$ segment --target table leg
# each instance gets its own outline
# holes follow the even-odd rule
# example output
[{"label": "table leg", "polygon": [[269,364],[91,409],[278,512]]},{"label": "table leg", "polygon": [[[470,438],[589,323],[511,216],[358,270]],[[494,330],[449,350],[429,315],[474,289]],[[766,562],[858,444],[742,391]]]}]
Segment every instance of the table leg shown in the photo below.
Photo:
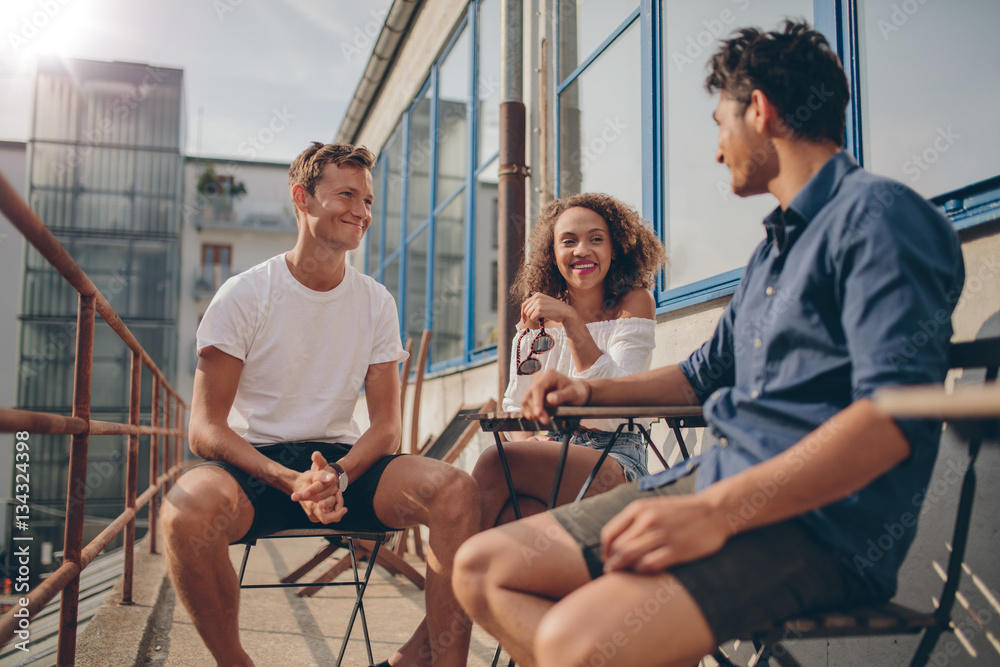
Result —
[{"label": "table leg", "polygon": [[494,431],[495,442],[508,488],[516,519],[521,519],[522,517],[517,496],[510,472],[508,463],[505,454],[499,432]]},{"label": "table leg", "polygon": [[555,508],[557,499],[568,451],[569,443],[573,433],[573,429],[564,429],[563,434],[562,447],[560,453],[554,478],[553,485],[548,505],[549,509]]},{"label": "table leg", "polygon": [[[598,461],[589,475],[585,483],[573,502],[578,502],[582,500],[592,483],[615,443],[626,424],[622,422],[616,430],[607,444],[603,449],[602,453]],[[631,420],[629,418],[629,426],[631,427]]]}]

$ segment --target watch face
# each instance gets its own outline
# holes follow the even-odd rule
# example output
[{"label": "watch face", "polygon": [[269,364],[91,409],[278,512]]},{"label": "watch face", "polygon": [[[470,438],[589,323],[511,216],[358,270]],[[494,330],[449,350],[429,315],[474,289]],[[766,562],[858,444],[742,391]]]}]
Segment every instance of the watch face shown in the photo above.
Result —
[{"label": "watch face", "polygon": [[347,488],[349,482],[347,472],[340,472],[338,481],[339,483],[339,488],[341,492],[344,492]]}]

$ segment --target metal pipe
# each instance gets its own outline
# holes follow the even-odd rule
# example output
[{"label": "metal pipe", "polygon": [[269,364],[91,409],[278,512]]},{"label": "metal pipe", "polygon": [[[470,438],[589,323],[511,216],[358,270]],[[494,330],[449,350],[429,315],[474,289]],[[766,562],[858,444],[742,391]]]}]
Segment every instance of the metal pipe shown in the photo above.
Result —
[{"label": "metal pipe", "polygon": [[[124,559],[121,604],[132,604],[132,592],[134,560],[136,495],[139,448],[138,444],[139,434],[134,432],[128,436],[128,448],[126,462],[126,510],[132,514],[125,527],[124,546]],[[140,414],[141,366],[141,355],[133,352],[131,359],[129,422],[131,426],[138,427]]]},{"label": "metal pipe", "polygon": [[88,432],[88,422],[85,420],[39,412],[5,408],[0,408],[0,432],[14,432],[22,430],[26,430],[34,434],[63,434],[67,435],[82,434]]},{"label": "metal pipe", "polygon": [[[154,494],[150,500],[148,514],[148,528],[147,533],[149,537],[148,541],[150,554],[156,554],[158,494]],[[159,377],[154,376],[152,390],[151,425],[155,428],[160,425],[161,382]],[[159,441],[161,436],[157,433],[153,433],[150,440],[150,464],[149,478],[151,482],[159,477]]]},{"label": "metal pipe", "polygon": [[[84,510],[86,491],[86,474],[89,440],[89,433],[73,435],[69,457],[69,471],[67,489],[64,547],[64,562],[74,563],[82,570],[80,561],[83,533]],[[94,296],[79,294],[75,358],[74,397],[73,417],[89,421],[90,416],[95,315]],[[75,665],[76,636],[79,595],[79,570],[63,589],[60,608],[60,626],[57,657],[57,665]]]},{"label": "metal pipe", "polygon": [[503,396],[509,379],[510,355],[510,341],[514,338],[516,324],[519,319],[520,304],[512,304],[509,294],[510,286],[523,261],[525,230],[525,183],[528,171],[525,161],[525,107],[522,101],[523,79],[523,0],[501,0],[501,42],[504,51],[501,69],[501,88],[504,96],[500,106],[499,123],[498,226],[498,395]]}]

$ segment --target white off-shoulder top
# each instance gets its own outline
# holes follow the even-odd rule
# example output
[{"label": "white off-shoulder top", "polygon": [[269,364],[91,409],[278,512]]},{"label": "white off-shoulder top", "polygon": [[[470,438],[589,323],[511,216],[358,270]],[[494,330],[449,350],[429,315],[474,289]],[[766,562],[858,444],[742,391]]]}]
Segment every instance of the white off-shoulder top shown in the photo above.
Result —
[{"label": "white off-shoulder top", "polygon": [[[549,351],[535,355],[542,365],[541,370],[554,369],[571,377],[584,379],[604,377],[618,377],[643,372],[650,368],[654,342],[655,320],[642,318],[624,318],[590,323],[586,325],[589,332],[602,353],[591,367],[583,371],[577,371],[567,339],[566,331],[563,327],[546,328],[546,332],[553,337],[555,345]],[[503,411],[519,411],[521,402],[534,375],[517,375],[517,344],[520,334],[520,329],[512,341],[510,380],[502,402]],[[582,420],[581,427],[613,432],[623,420]],[[530,352],[530,347],[537,330],[533,330],[521,338],[521,360],[526,359]],[[651,420],[641,420],[647,428]]]}]

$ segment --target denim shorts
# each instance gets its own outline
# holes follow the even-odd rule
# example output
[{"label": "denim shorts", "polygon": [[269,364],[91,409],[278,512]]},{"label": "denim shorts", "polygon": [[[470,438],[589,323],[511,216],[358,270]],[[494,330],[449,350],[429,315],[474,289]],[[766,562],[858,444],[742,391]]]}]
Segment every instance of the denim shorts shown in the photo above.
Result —
[{"label": "denim shorts", "polygon": [[[619,435],[608,455],[620,464],[627,482],[635,481],[648,474],[647,465],[647,447],[643,437],[640,433],[635,433],[623,430]],[[573,434],[570,440],[570,444],[583,446],[602,451],[613,436],[615,432],[578,429]],[[547,434],[554,439],[562,441],[563,433],[551,431]]]},{"label": "denim shorts", "polygon": [[[743,636],[750,632],[766,629],[796,616],[829,609],[871,604],[886,600],[826,545],[814,536],[801,521],[792,519],[734,535],[715,553],[700,560],[671,567],[667,571],[674,576],[698,605],[718,643]],[[604,525],[632,501],[644,498],[694,493],[696,476],[694,472],[665,486],[643,491],[635,483],[621,485],[604,494],[550,510],[551,514],[579,545],[591,577],[596,578],[603,574],[600,532]]]}]

